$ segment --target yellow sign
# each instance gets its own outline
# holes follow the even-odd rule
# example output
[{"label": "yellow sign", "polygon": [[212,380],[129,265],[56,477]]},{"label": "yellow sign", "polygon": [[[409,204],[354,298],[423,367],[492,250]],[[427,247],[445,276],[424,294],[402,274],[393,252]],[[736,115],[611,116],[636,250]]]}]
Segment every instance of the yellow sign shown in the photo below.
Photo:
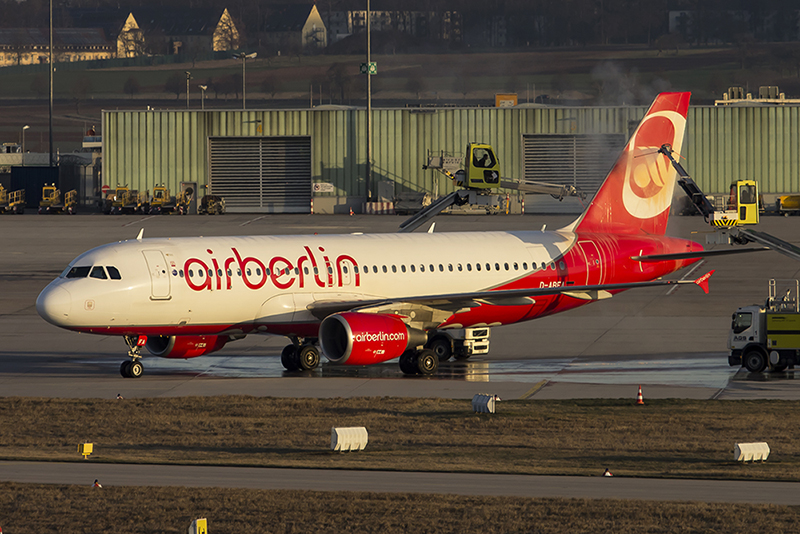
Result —
[{"label": "yellow sign", "polygon": [[83,443],[78,445],[78,452],[83,455],[84,459],[87,459],[89,455],[93,452],[93,443]]},{"label": "yellow sign", "polygon": [[189,529],[188,534],[208,534],[207,523],[207,518],[200,518],[193,521]]}]

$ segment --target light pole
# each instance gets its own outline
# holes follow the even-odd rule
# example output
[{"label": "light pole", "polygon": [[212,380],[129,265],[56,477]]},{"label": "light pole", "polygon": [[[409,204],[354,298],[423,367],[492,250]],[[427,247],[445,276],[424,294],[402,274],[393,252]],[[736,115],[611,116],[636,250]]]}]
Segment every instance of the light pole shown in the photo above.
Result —
[{"label": "light pole", "polygon": [[191,74],[189,71],[185,71],[186,79],[186,101],[187,109],[189,109],[189,99],[190,95],[189,90],[189,83],[192,78]]},{"label": "light pole", "polygon": [[201,110],[204,110],[204,103],[205,93],[208,88],[208,86],[204,85],[198,85],[198,86],[201,90]]},{"label": "light pole", "polygon": [[31,127],[28,125],[24,125],[22,128],[22,165],[24,168],[25,164],[25,131]]},{"label": "light pole", "polygon": [[242,86],[243,106],[242,110],[246,109],[246,86],[245,65],[247,59],[253,59],[257,56],[257,52],[254,52],[250,54],[241,53],[237,54],[233,54],[233,58],[242,60],[242,80],[243,88]]}]

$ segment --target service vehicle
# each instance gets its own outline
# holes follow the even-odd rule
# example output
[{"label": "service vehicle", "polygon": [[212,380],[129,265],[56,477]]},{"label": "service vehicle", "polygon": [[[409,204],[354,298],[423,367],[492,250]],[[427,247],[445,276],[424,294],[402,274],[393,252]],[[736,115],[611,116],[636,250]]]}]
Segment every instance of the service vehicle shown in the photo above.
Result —
[{"label": "service vehicle", "polygon": [[38,214],[55,214],[62,213],[75,214],[77,211],[77,190],[72,190],[63,195],[63,200],[61,191],[53,184],[46,184],[43,186],[42,199],[39,204]]},{"label": "service vehicle", "polygon": [[192,196],[190,192],[186,191],[182,192],[174,197],[170,195],[170,191],[163,184],[153,187],[153,195],[150,204],[149,214],[167,214],[176,213],[182,215],[188,213],[188,209]]},{"label": "service vehicle", "polygon": [[744,367],[752,373],[760,373],[767,369],[778,372],[794,366],[800,359],[800,305],[798,301],[800,282],[771,279],[769,283],[769,295],[764,305],[753,305],[741,307],[733,314],[728,344],[730,350],[729,365]]},{"label": "service vehicle", "polygon": [[800,195],[796,194],[792,195],[781,195],[776,201],[776,209],[778,213],[785,216],[794,215],[800,215]]},{"label": "service vehicle", "polygon": [[207,214],[212,215],[225,213],[225,199],[218,195],[205,194],[201,200],[198,210],[198,214]]},{"label": "service vehicle", "polygon": [[25,189],[8,192],[1,184],[0,186],[0,213],[23,214],[26,203],[25,200]]}]

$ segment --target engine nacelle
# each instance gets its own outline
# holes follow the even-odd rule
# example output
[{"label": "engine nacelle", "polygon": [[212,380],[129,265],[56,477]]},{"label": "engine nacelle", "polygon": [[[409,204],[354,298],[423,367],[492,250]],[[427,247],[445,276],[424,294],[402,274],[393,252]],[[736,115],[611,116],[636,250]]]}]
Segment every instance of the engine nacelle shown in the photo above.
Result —
[{"label": "engine nacelle", "polygon": [[366,365],[383,362],[398,357],[405,351],[423,345],[427,339],[426,332],[408,327],[398,316],[353,312],[345,312],[326,317],[321,323],[319,331],[319,339],[324,354],[333,363],[353,365]]},{"label": "engine nacelle", "polygon": [[148,336],[145,346],[152,355],[165,358],[191,358],[200,356],[220,350],[225,345],[228,340],[228,336]]}]

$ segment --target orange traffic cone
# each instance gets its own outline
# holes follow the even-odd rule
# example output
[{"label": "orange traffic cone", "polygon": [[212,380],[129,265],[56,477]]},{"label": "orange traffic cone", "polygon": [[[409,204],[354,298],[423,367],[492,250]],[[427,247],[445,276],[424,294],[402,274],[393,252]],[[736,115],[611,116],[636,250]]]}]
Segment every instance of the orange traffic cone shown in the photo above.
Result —
[{"label": "orange traffic cone", "polygon": [[349,213],[350,216],[354,216],[352,215],[354,214],[352,208],[350,208]]},{"label": "orange traffic cone", "polygon": [[643,405],[645,404],[643,400],[642,391],[641,385],[639,385],[638,390],[637,401],[637,405]]}]

